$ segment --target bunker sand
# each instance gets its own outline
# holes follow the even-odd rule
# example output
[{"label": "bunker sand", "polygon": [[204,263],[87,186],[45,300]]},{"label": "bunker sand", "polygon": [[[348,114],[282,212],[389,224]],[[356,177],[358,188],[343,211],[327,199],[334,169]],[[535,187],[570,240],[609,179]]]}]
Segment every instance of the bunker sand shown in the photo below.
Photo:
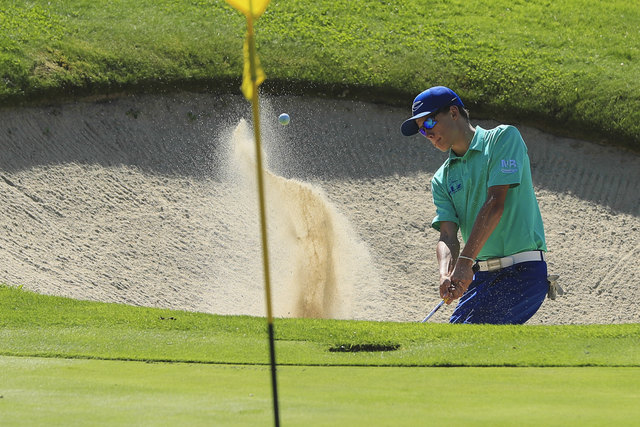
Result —
[{"label": "bunker sand", "polygon": [[[167,96],[143,96],[0,111],[0,198],[4,208],[0,216],[0,281],[42,293],[84,299],[227,314],[265,315],[257,203],[250,155],[238,154],[238,146],[251,142],[245,118],[252,117],[244,97],[186,94]],[[398,127],[408,112],[381,105],[283,96],[263,101],[263,146],[267,158],[268,214],[276,315],[349,318],[373,320],[420,321],[439,300],[434,249],[438,234],[428,227],[434,213],[428,181],[445,158],[422,138],[402,138]],[[567,294],[555,301],[547,300],[530,324],[575,324],[640,322],[640,300],[634,291],[640,279],[640,231],[640,156],[574,139],[556,137],[518,125],[528,145],[534,181],[547,233],[549,274],[558,274]],[[276,120],[281,111],[291,114],[291,123],[283,128]],[[430,321],[446,321],[452,307],[444,307]],[[495,122],[473,121],[487,129]]]}]

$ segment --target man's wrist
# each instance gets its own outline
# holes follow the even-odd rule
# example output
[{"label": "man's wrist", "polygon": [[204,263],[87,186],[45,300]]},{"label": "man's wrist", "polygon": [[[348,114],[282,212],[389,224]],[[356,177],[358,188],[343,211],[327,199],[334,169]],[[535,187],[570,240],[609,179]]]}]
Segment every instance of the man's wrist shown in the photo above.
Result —
[{"label": "man's wrist", "polygon": [[476,260],[470,257],[468,257],[463,255],[459,255],[458,258],[458,260],[462,259],[466,260],[471,261],[472,265],[473,264],[477,261]]}]

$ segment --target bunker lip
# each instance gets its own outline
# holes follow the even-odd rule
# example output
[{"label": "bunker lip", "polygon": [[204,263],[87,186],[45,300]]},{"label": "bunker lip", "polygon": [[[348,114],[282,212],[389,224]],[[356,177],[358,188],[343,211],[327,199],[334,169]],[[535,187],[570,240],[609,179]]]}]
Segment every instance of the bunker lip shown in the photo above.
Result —
[{"label": "bunker lip", "polygon": [[[129,96],[98,102],[83,102],[0,110],[2,153],[0,157],[0,200],[5,215],[0,216],[1,281],[38,292],[83,299],[225,314],[265,315],[257,220],[248,219],[238,226],[236,220],[258,204],[250,197],[238,205],[236,188],[229,180],[229,152],[232,133],[242,119],[251,117],[250,106],[241,95],[182,94]],[[330,316],[379,321],[418,322],[439,300],[437,267],[433,249],[438,236],[429,226],[434,214],[429,187],[430,178],[447,156],[417,137],[408,139],[398,132],[407,110],[384,105],[306,97],[262,98],[263,143],[271,173],[285,180],[295,180],[318,191],[350,225],[357,240],[367,249],[374,272],[362,271],[353,283],[350,308]],[[566,294],[554,301],[547,301],[528,324],[640,323],[640,300],[628,292],[628,283],[640,283],[640,265],[632,262],[640,256],[640,196],[635,188],[640,179],[640,156],[570,138],[559,138],[518,125],[527,144],[547,237],[549,274],[557,274]],[[277,115],[286,110],[294,119],[286,126],[280,126]],[[446,322],[453,307],[444,307],[435,322]],[[473,124],[489,129],[498,123],[472,119]],[[278,263],[273,267],[291,275],[287,263]],[[269,247],[278,260],[280,247]],[[281,316],[299,315],[288,311]]]}]

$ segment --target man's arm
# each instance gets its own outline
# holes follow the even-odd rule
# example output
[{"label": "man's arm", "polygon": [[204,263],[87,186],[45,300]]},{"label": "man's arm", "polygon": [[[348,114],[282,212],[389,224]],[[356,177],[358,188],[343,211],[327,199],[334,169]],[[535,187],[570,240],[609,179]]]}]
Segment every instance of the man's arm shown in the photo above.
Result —
[{"label": "man's arm", "polygon": [[497,226],[503,214],[505,201],[510,185],[502,185],[498,186],[493,186],[488,189],[487,198],[476,218],[470,235],[461,254],[464,258],[457,258],[454,269],[450,277],[450,286],[443,288],[441,280],[441,296],[446,301],[450,301],[461,297],[467,289],[473,279],[473,273],[472,268],[474,262],[466,258],[475,259],[478,254]]},{"label": "man's arm", "polygon": [[458,227],[457,223],[446,221],[440,222],[440,237],[436,249],[436,253],[439,267],[440,279],[440,291],[442,295],[442,288],[447,288],[451,285],[450,278],[453,272],[460,249],[460,244],[457,237]]}]

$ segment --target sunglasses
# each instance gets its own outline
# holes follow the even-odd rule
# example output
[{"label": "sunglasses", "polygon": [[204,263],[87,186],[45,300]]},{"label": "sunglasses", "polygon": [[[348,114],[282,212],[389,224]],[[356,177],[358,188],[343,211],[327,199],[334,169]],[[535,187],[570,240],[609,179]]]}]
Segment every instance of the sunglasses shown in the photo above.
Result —
[{"label": "sunglasses", "polygon": [[429,130],[433,128],[438,122],[434,119],[435,115],[432,117],[428,117],[424,122],[419,128],[418,130],[422,135],[426,136],[427,130]]},{"label": "sunglasses", "polygon": [[424,136],[426,136],[426,131],[432,129],[438,122],[434,118],[439,114],[452,106],[452,103],[456,100],[455,96],[448,104],[442,107],[437,110],[424,121],[423,125],[418,128],[419,132]]}]

